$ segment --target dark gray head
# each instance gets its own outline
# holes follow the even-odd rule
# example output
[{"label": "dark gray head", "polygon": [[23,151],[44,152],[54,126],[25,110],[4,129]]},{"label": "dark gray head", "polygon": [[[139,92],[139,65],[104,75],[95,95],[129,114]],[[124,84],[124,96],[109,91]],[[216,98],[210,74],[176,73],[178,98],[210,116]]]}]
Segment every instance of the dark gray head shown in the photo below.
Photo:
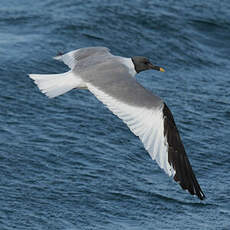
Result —
[{"label": "dark gray head", "polygon": [[153,65],[149,60],[148,58],[140,56],[135,56],[131,58],[135,68],[136,72],[139,73],[139,72],[152,69],[157,70],[163,72],[164,72],[164,69],[158,66]]}]

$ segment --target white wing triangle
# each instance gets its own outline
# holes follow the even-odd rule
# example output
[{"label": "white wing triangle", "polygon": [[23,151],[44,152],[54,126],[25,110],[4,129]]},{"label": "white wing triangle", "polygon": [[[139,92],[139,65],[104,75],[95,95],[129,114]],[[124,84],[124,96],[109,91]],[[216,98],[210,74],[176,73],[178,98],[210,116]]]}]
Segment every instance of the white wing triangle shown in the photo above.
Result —
[{"label": "white wing triangle", "polygon": [[140,138],[143,143],[145,148],[148,152],[153,160],[155,160],[162,169],[170,176],[174,176],[175,172],[173,168],[168,161],[168,147],[167,142],[164,135],[164,122],[163,118],[162,107],[154,108],[150,109],[142,107],[138,107],[126,104],[119,101],[105,93],[91,84],[87,82],[88,89],[104,104],[116,115],[127,124],[127,125],[134,134]]}]

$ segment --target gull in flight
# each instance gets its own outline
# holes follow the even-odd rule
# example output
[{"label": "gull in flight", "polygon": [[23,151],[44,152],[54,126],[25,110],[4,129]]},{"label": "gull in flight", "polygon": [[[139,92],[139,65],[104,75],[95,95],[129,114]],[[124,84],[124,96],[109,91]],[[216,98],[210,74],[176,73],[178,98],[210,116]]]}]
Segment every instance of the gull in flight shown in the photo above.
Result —
[{"label": "gull in flight", "polygon": [[155,70],[164,72],[164,69],[151,63],[148,58],[140,56],[136,56],[128,58],[112,55],[107,47],[89,47],[75,50],[62,55],[58,55],[55,59],[62,61],[71,68],[68,72],[59,74],[30,74],[29,77],[34,80],[41,92],[48,96],[49,98],[53,98],[63,94],[73,89],[87,89],[110,110],[122,120],[135,135],[139,137],[148,153],[168,175],[172,177],[184,190],[188,190],[190,194],[195,195],[202,200],[206,197],[201,189],[190,164],[173,117],[172,113],[162,99],[152,93],[137,82],[134,76],[141,71],[150,70]]}]

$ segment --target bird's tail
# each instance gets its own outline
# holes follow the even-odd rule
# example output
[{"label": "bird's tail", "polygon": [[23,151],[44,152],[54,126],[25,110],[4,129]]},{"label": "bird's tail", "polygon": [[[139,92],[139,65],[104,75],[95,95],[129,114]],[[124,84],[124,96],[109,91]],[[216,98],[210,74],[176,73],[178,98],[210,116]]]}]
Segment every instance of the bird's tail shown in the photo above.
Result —
[{"label": "bird's tail", "polygon": [[79,85],[79,79],[78,79],[73,75],[72,71],[68,71],[68,72],[60,74],[29,74],[29,77],[34,80],[41,92],[43,93],[50,98],[53,98],[63,94],[75,88]]}]

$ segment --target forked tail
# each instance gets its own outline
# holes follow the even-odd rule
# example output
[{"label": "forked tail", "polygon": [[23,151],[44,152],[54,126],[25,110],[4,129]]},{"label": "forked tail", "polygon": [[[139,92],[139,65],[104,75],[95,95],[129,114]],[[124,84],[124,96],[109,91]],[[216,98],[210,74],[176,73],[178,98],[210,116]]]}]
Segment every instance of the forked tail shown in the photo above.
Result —
[{"label": "forked tail", "polygon": [[29,74],[29,77],[34,80],[41,92],[43,93],[50,98],[53,98],[63,94],[79,86],[79,83],[80,79],[77,79],[77,77],[73,75],[72,71],[68,71],[68,72],[60,74]]}]

